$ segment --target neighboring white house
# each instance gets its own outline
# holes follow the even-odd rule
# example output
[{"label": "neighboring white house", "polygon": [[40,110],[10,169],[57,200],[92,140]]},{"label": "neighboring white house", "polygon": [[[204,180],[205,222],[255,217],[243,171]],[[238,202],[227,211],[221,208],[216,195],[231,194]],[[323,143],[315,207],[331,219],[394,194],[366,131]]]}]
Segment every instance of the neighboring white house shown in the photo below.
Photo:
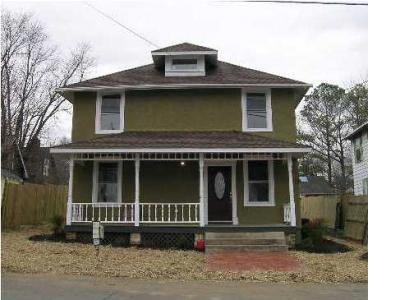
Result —
[{"label": "neighboring white house", "polygon": [[353,175],[354,181],[354,195],[368,195],[368,121],[359,127],[345,138],[351,140],[352,146]]}]

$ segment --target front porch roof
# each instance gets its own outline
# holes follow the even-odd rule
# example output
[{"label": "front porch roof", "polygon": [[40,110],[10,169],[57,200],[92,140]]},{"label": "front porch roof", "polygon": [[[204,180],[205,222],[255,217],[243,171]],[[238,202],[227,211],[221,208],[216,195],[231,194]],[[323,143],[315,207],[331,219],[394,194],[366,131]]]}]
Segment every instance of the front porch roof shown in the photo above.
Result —
[{"label": "front porch roof", "polygon": [[52,153],[169,153],[265,153],[302,153],[309,152],[311,149],[303,145],[253,134],[236,131],[129,131],[116,134],[111,134],[83,141],[80,141],[54,147],[51,150]]}]

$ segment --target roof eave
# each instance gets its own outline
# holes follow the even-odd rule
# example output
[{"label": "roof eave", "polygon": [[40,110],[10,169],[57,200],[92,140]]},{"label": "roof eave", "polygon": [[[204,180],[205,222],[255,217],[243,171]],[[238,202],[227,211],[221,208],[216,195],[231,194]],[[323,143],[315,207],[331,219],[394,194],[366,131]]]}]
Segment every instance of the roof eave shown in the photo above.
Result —
[{"label": "roof eave", "polygon": [[138,90],[161,89],[179,89],[188,88],[186,89],[195,88],[222,88],[233,87],[237,88],[250,87],[257,87],[280,88],[295,88],[299,90],[299,92],[296,98],[301,100],[304,96],[308,89],[312,87],[312,84],[302,83],[270,84],[255,84],[237,83],[232,84],[155,84],[133,85],[123,85],[105,86],[79,87],[67,87],[57,88],[56,91],[60,93],[72,92],[81,91],[93,91],[110,90],[127,89]]},{"label": "roof eave", "polygon": [[90,153],[288,153],[301,154],[310,152],[311,148],[303,147],[305,148],[236,148],[72,148],[64,148],[59,147],[55,148],[51,148],[49,153],[60,154]]}]

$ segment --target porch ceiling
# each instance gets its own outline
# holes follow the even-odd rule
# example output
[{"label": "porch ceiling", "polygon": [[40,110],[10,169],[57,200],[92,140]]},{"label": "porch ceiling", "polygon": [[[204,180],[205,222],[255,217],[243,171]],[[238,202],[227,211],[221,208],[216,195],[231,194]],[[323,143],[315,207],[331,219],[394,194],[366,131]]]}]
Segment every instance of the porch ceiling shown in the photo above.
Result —
[{"label": "porch ceiling", "polygon": [[248,133],[235,131],[145,131],[130,131],[121,133],[103,136],[84,141],[75,142],[64,145],[53,147],[51,153],[105,153],[109,154],[114,153],[217,153],[302,153],[311,151],[306,146],[294,143]]}]

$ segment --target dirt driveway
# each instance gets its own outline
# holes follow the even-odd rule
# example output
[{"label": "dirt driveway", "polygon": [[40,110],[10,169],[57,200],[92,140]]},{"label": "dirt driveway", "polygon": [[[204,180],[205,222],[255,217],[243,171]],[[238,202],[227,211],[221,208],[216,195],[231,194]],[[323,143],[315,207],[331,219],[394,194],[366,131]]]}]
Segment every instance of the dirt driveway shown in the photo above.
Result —
[{"label": "dirt driveway", "polygon": [[100,254],[98,258],[92,245],[73,243],[51,242],[39,242],[31,241],[27,238],[44,231],[37,229],[26,229],[22,231],[2,233],[2,270],[7,272],[26,273],[43,273],[77,275],[104,277],[125,277],[141,279],[206,280],[237,280],[292,283],[299,282],[316,283],[367,282],[368,276],[368,266],[366,261],[359,258],[367,249],[357,244],[349,243],[355,250],[347,253],[329,254],[315,254],[299,251],[290,251],[289,256],[298,261],[299,267],[292,271],[272,270],[265,271],[260,270],[246,271],[208,270],[204,253],[194,251],[162,250],[130,248],[118,248],[107,246],[101,247]]}]

